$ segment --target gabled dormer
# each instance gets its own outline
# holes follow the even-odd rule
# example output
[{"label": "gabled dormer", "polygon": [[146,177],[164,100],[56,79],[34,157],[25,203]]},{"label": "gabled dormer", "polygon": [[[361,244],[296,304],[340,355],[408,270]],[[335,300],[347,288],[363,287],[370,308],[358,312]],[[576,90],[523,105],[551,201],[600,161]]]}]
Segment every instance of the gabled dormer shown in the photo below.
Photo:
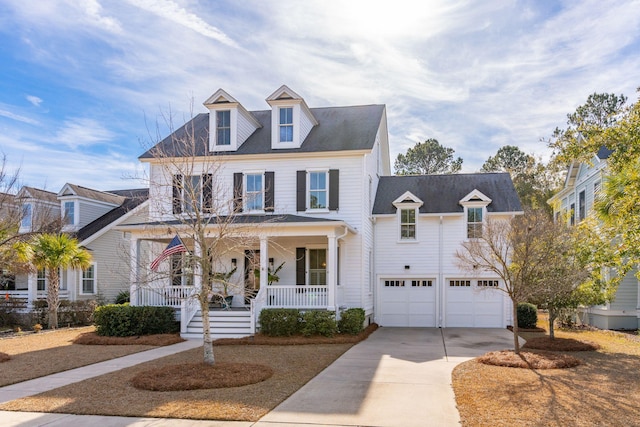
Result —
[{"label": "gabled dormer", "polygon": [[421,199],[413,194],[409,190],[393,201],[394,208],[396,207],[399,234],[398,237],[400,242],[416,242],[418,235],[417,231],[418,221],[417,221],[419,209],[424,203]]},{"label": "gabled dormer", "polygon": [[249,137],[257,129],[261,127],[260,123],[234,98],[222,89],[219,89],[203,103],[209,110],[209,147],[210,151],[222,152],[225,151],[236,151]]},{"label": "gabled dormer", "polygon": [[466,237],[470,239],[478,238],[482,236],[483,225],[486,219],[487,207],[493,201],[479,190],[475,189],[460,200],[459,204],[463,206],[466,220]]},{"label": "gabled dormer", "polygon": [[285,85],[283,85],[266,99],[267,103],[272,107],[271,122],[272,131],[271,140],[271,149],[283,149],[300,148],[306,138],[314,126],[319,125],[303,98]]},{"label": "gabled dormer", "polygon": [[60,210],[56,194],[48,191],[26,186],[23,186],[15,197],[15,203],[21,209],[19,233],[26,233],[38,230],[57,221],[60,215]]},{"label": "gabled dormer", "polygon": [[58,193],[57,197],[60,204],[60,209],[64,231],[76,231],[89,223],[122,204],[125,199],[123,196],[91,189],[72,184],[66,183]]}]

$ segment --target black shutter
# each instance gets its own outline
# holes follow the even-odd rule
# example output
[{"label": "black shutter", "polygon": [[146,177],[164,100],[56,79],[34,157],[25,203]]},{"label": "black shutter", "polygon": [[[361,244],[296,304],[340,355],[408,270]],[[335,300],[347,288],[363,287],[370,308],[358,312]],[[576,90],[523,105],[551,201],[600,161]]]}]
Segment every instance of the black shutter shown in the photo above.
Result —
[{"label": "black shutter", "polygon": [[297,199],[297,211],[306,211],[306,171],[297,171],[297,189],[296,193]]},{"label": "black shutter", "polygon": [[242,203],[243,185],[243,173],[234,173],[234,186],[233,190],[234,196],[234,212],[242,212],[242,208],[243,202]]},{"label": "black shutter", "polygon": [[306,269],[306,248],[296,248],[296,285],[305,285]]},{"label": "black shutter", "polygon": [[275,195],[274,182],[274,172],[265,172],[265,212],[274,212],[274,199]]},{"label": "black shutter", "polygon": [[182,213],[182,197],[181,197],[183,185],[183,175],[173,175],[173,193],[172,198],[173,214],[178,214]]},{"label": "black shutter", "polygon": [[203,212],[211,213],[213,207],[212,202],[212,196],[213,174],[202,174],[202,190]]},{"label": "black shutter", "polygon": [[329,210],[338,210],[339,206],[339,170],[329,170]]}]

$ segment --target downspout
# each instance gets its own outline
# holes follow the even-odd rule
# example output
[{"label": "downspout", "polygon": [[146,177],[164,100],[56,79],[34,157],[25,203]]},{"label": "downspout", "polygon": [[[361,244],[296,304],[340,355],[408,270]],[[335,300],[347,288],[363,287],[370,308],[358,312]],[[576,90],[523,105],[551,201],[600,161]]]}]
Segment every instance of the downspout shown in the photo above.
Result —
[{"label": "downspout", "polygon": [[445,289],[443,273],[443,243],[444,239],[443,226],[443,218],[442,214],[439,218],[439,239],[438,262],[438,291],[439,295],[437,296],[438,300],[439,317],[438,322],[438,327],[442,328],[443,322],[444,293]]},{"label": "downspout", "polygon": [[[338,295],[338,272],[339,274],[338,268],[339,260],[336,256],[336,264],[335,269],[336,267],[335,280],[335,289],[333,305],[336,311],[336,317],[339,318],[340,308],[337,303]],[[349,229],[345,224],[344,228],[344,232],[340,235],[336,236],[336,251],[339,246],[339,241],[347,236]]]}]

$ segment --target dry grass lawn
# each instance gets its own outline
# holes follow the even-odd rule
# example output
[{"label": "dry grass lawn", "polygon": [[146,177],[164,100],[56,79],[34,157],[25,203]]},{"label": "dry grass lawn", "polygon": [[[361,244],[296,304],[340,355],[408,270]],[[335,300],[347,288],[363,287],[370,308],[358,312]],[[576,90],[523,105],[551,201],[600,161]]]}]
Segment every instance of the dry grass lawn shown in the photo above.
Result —
[{"label": "dry grass lawn", "polygon": [[[622,334],[603,331],[556,331],[556,338],[592,343],[600,346],[599,350],[568,353],[582,362],[579,366],[567,369],[554,369],[546,370],[513,368],[486,365],[474,360],[458,365],[453,371],[453,386],[463,427],[490,426],[640,426],[640,342]],[[528,339],[542,334],[527,334]]]},{"label": "dry grass lawn", "polygon": [[88,334],[94,331],[94,326],[81,328],[59,329],[55,331],[44,331],[40,333],[14,336],[0,339],[0,352],[7,355],[8,359],[0,364],[0,386],[4,386],[103,361],[154,348],[153,345],[138,343],[129,345],[89,346],[73,344],[74,340],[83,334]]},{"label": "dry grass lawn", "polygon": [[[215,341],[214,348],[217,368],[227,366],[228,370],[198,368],[197,363],[203,356],[202,347],[87,380],[34,396],[16,400],[0,405],[0,410],[34,411],[85,414],[162,417],[198,419],[256,421],[315,376],[355,343],[367,337],[377,326],[372,325],[358,337],[337,337],[330,339],[322,337],[303,337],[273,338],[258,336],[252,339]],[[103,338],[85,330],[75,333],[76,337],[66,336],[63,342],[67,359],[73,359],[78,347],[98,353],[108,352],[112,348],[136,348],[136,345],[98,345]],[[177,382],[158,374],[175,368],[182,374]],[[89,342],[96,345],[70,345],[77,336],[76,342]],[[137,388],[134,383],[139,387],[158,389],[158,384],[164,391],[153,391]],[[245,385],[229,384],[230,380],[243,380]],[[42,364],[47,354],[36,351]],[[4,367],[18,359],[17,356],[1,366]],[[176,380],[178,376],[172,373],[169,378]]]}]

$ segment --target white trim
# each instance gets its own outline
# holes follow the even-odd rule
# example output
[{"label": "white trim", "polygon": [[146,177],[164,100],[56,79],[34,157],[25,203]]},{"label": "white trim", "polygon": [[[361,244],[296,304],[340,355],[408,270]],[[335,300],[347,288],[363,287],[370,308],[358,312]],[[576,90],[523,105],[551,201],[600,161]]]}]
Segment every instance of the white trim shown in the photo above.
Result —
[{"label": "white trim", "polygon": [[93,285],[93,292],[84,292],[84,285],[85,279],[84,275],[86,270],[80,270],[80,278],[79,295],[95,295],[98,293],[97,286],[97,262],[92,262],[89,268],[93,267],[93,275],[92,279]]},{"label": "white trim", "polygon": [[[328,213],[329,211],[330,190],[329,175],[329,168],[310,168],[306,170],[306,184],[305,205],[306,209],[305,212],[310,213]],[[310,176],[313,173],[324,173],[325,177],[325,191],[326,197],[325,202],[326,206],[323,208],[311,208],[310,203],[311,199],[310,194],[311,193]],[[321,191],[320,189],[315,191]]]},{"label": "white trim", "polygon": [[[248,171],[244,171],[242,176],[243,182],[243,192],[242,197],[243,207],[243,213],[265,213],[265,170],[250,170]],[[247,183],[247,179],[248,175],[257,175],[261,176],[261,183],[260,196],[262,200],[261,203],[262,209],[248,209],[247,205],[248,199],[247,190],[248,186]]]},{"label": "white trim", "polygon": [[145,200],[145,201],[116,220],[109,224],[104,227],[81,242],[80,241],[80,246],[86,246],[104,234],[120,224],[125,221],[132,216],[137,214],[141,210],[145,208],[150,204],[149,200]]}]

